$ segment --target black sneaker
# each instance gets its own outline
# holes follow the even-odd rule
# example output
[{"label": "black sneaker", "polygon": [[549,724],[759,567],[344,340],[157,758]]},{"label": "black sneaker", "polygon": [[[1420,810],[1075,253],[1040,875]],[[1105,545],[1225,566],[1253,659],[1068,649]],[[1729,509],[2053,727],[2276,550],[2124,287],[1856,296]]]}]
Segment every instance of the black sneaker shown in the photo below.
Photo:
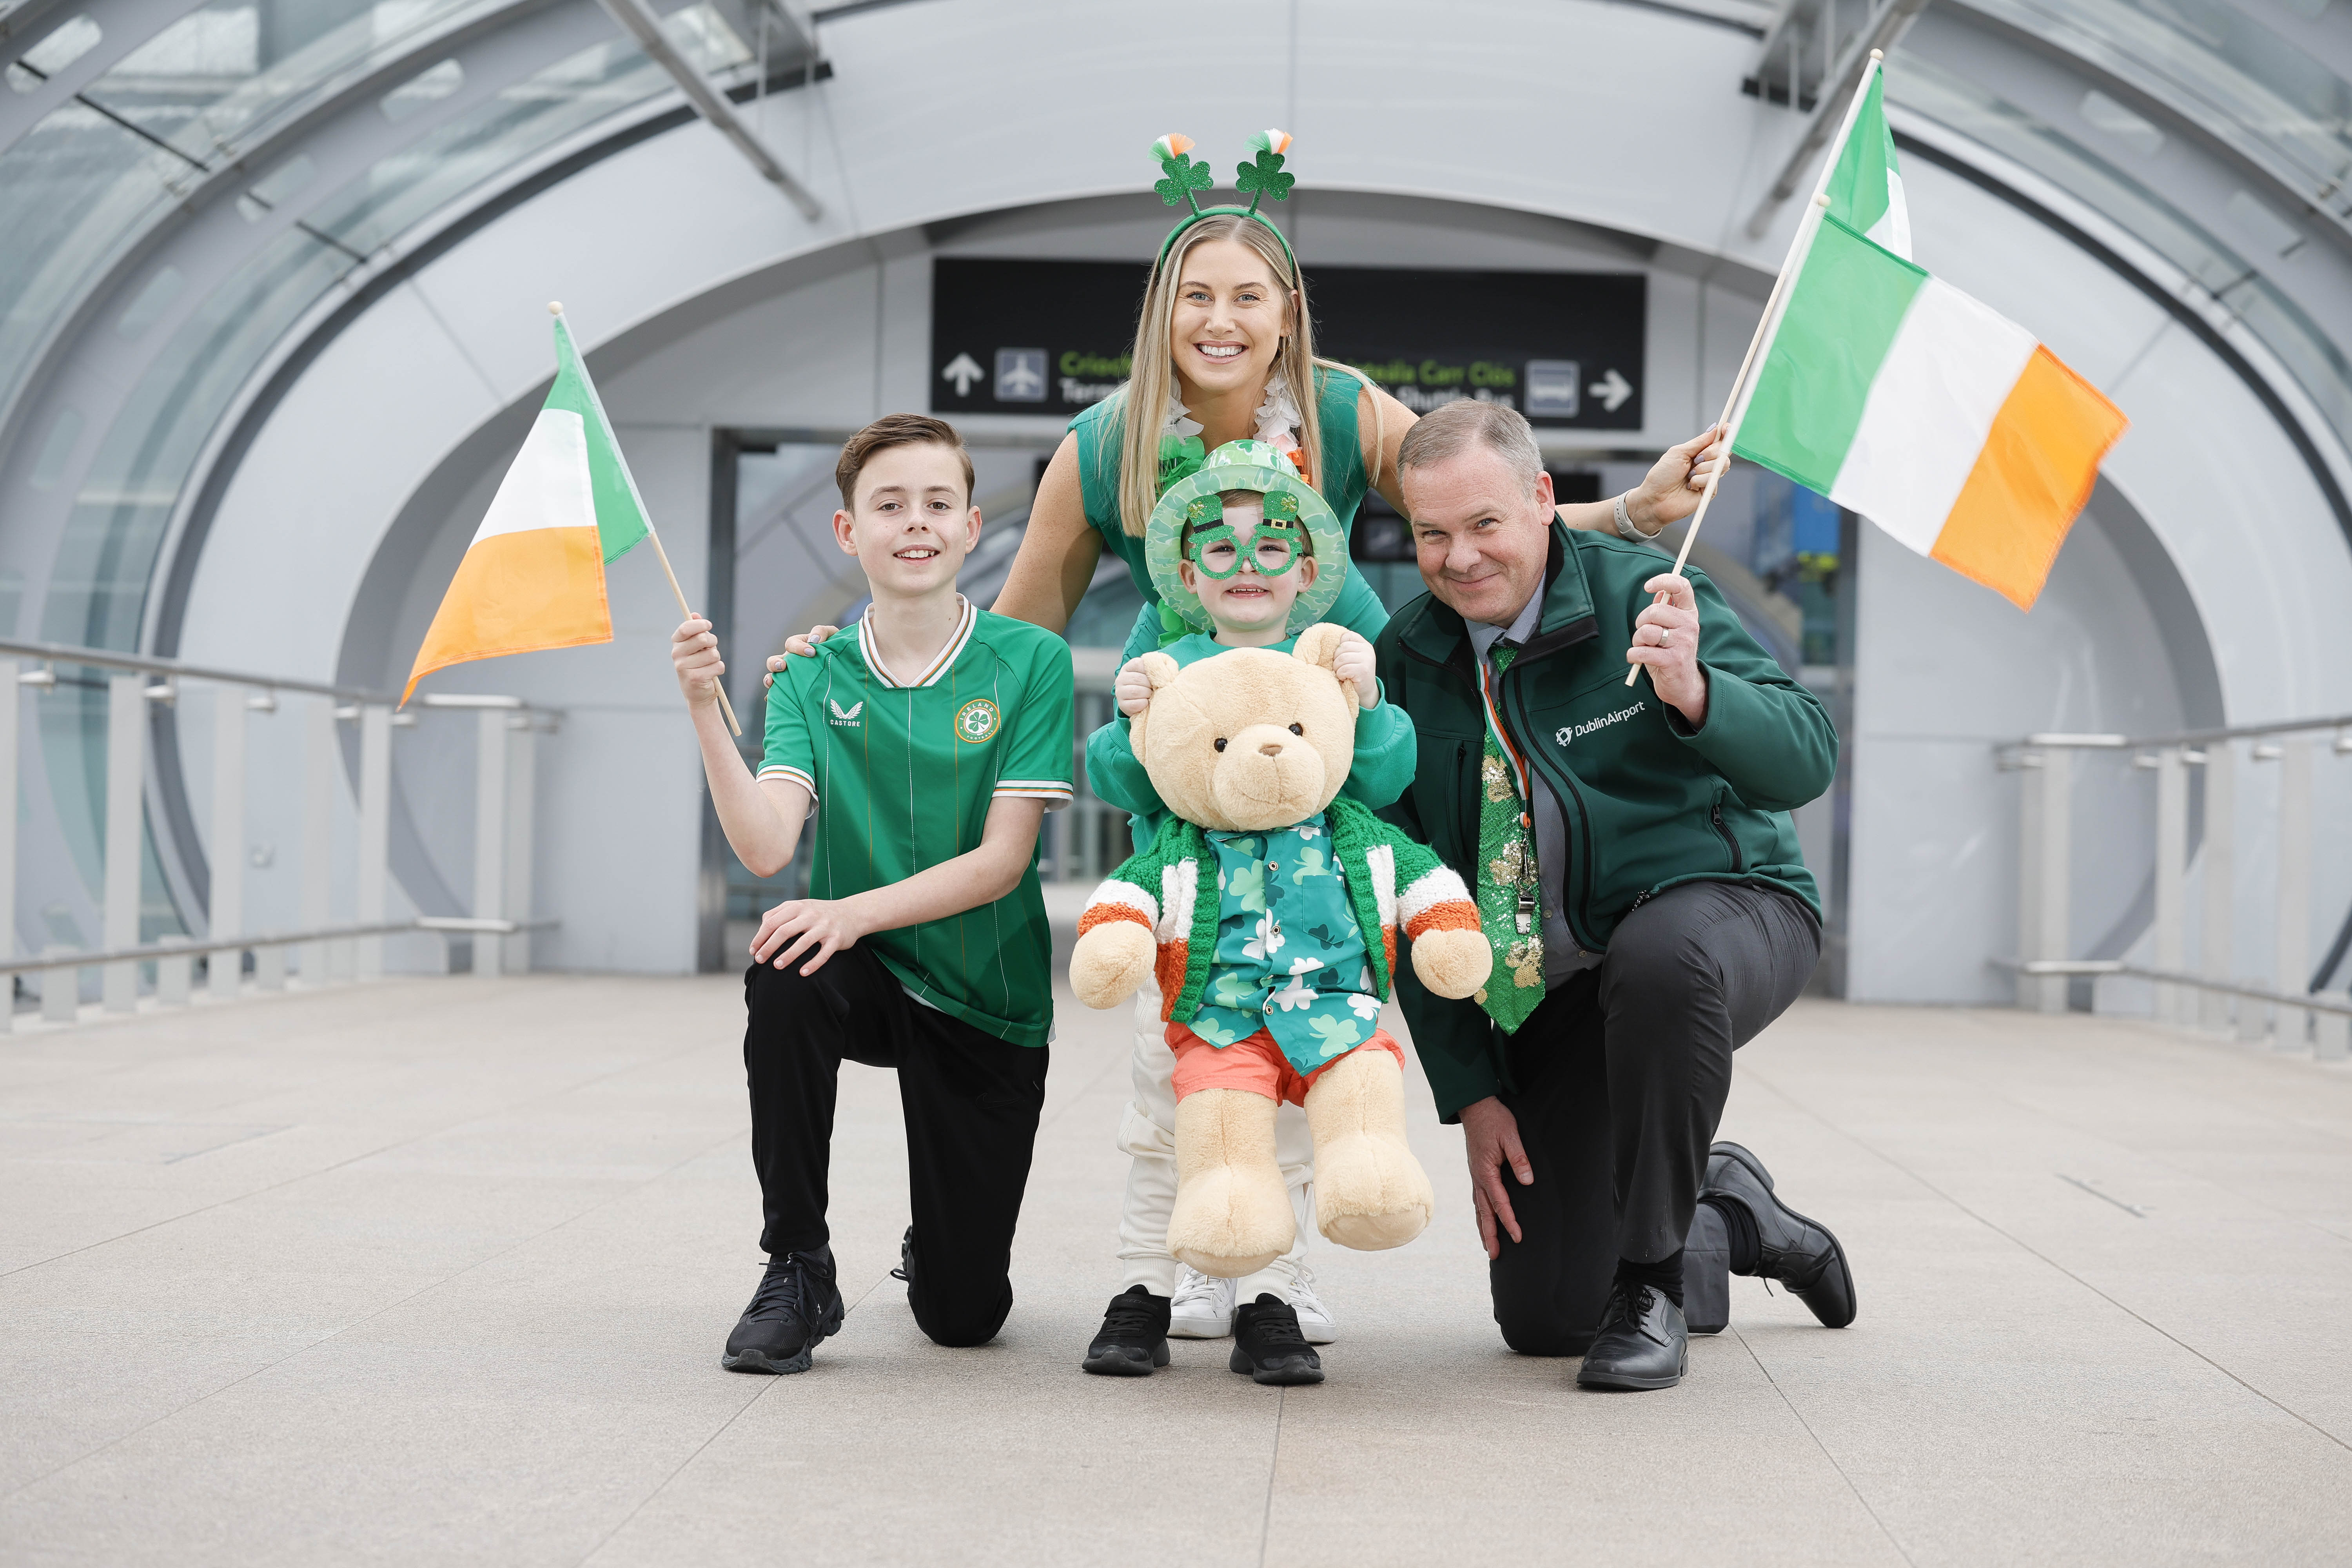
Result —
[{"label": "black sneaker", "polygon": [[1769,1172],[1752,1152],[1734,1142],[1719,1142],[1712,1145],[1700,1197],[1738,1201],[1751,1215],[1758,1233],[1759,1258],[1755,1274],[1778,1282],[1805,1303],[1825,1327],[1841,1328],[1850,1325],[1857,1313],[1857,1295],[1850,1265],[1839,1241],[1825,1226],[1789,1207],[1778,1195]]},{"label": "black sneaker", "polygon": [[1169,1363],[1168,1333],[1171,1299],[1150,1294],[1141,1283],[1111,1299],[1100,1331],[1089,1345],[1081,1364],[1085,1372],[1101,1375],[1143,1377]]},{"label": "black sneaker", "polygon": [[1671,1388],[1679,1383],[1687,1366],[1687,1332],[1682,1310],[1654,1287],[1620,1280],[1613,1285],[1604,1308],[1597,1336],[1584,1357],[1577,1380],[1580,1387],[1643,1391]]},{"label": "black sneaker", "polygon": [[841,1329],[845,1309],[835,1282],[833,1256],[827,1245],[814,1254],[790,1253],[772,1258],[761,1284],[728,1341],[720,1365],[730,1371],[774,1374],[803,1373],[811,1367],[814,1345]]},{"label": "black sneaker", "polygon": [[1295,1307],[1268,1292],[1235,1309],[1234,1326],[1234,1348],[1229,1361],[1230,1371],[1248,1373],[1257,1384],[1284,1385],[1318,1384],[1325,1379],[1318,1355],[1303,1336]]}]

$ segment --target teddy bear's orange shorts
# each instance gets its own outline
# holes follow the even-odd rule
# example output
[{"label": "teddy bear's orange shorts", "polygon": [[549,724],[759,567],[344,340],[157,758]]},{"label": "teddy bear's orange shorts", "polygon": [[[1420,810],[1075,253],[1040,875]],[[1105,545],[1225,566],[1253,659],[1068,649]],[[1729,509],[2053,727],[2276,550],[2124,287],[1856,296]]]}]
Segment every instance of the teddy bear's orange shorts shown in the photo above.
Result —
[{"label": "teddy bear's orange shorts", "polygon": [[[1346,1059],[1344,1054],[1308,1075],[1298,1074],[1267,1028],[1229,1047],[1216,1047],[1183,1025],[1171,1022],[1165,1037],[1175,1058],[1172,1079],[1175,1100],[1181,1101],[1192,1092],[1211,1089],[1237,1089],[1302,1106],[1314,1079],[1338,1061]],[[1354,1050],[1385,1049],[1396,1058],[1401,1070],[1405,1063],[1400,1045],[1382,1028]]]}]

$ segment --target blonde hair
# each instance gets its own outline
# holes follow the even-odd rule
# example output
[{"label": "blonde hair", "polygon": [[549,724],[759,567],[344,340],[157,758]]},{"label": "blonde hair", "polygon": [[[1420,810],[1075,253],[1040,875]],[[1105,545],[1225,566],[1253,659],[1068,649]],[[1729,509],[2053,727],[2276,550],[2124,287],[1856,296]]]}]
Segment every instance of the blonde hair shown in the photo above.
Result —
[{"label": "blonde hair", "polygon": [[[1159,443],[1174,375],[1170,344],[1175,296],[1186,258],[1196,245],[1221,240],[1242,242],[1265,260],[1278,286],[1297,295],[1289,309],[1291,320],[1268,376],[1285,383],[1301,416],[1297,435],[1308,482],[1321,493],[1324,480],[1319,408],[1312,372],[1317,365],[1345,373],[1368,389],[1371,384],[1351,366],[1315,357],[1304,277],[1295,277],[1280,239],[1259,220],[1237,215],[1222,215],[1202,219],[1181,236],[1150,283],[1139,314],[1129,383],[1112,396],[1121,399],[1117,489],[1120,522],[1128,536],[1141,538],[1158,500]],[[1376,482],[1384,446],[1381,412],[1374,400],[1374,451],[1371,479]],[[1111,458],[1108,421],[1103,423],[1097,461]]]}]

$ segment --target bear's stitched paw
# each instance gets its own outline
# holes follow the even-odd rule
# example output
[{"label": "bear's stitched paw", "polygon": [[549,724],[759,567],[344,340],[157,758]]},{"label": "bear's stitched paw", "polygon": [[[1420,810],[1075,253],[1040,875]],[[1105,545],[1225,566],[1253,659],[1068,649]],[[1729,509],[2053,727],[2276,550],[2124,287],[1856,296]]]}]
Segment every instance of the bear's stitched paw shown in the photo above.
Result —
[{"label": "bear's stitched paw", "polygon": [[1223,1166],[1202,1172],[1181,1184],[1171,1215],[1167,1245],[1171,1254],[1206,1276],[1223,1279],[1242,1278],[1260,1270],[1288,1250],[1296,1237],[1296,1220],[1278,1169],[1269,1162],[1262,1167]]},{"label": "bear's stitched paw", "polygon": [[1100,1009],[1117,1005],[1130,997],[1151,974],[1157,950],[1150,931],[1137,921],[1123,919],[1105,921],[1081,933],[1074,947],[1070,968],[1070,981],[1074,994],[1087,1007]]},{"label": "bear's stitched paw", "polygon": [[1449,929],[1428,931],[1412,942],[1412,960],[1417,976],[1433,994],[1451,1000],[1470,997],[1488,981],[1493,966],[1493,950],[1482,931]]},{"label": "bear's stitched paw", "polygon": [[1407,1138],[1401,1068],[1390,1052],[1367,1047],[1340,1058],[1319,1074],[1306,1104],[1315,1151],[1318,1230],[1334,1243],[1360,1250],[1380,1250],[1404,1245],[1424,1230],[1434,1210],[1433,1192],[1426,1174],[1412,1153]]},{"label": "bear's stitched paw", "polygon": [[1433,1193],[1425,1173],[1402,1138],[1365,1131],[1338,1138],[1316,1147],[1316,1190],[1318,1230],[1329,1241],[1356,1250],[1381,1250],[1406,1245],[1425,1229],[1433,1213]]}]

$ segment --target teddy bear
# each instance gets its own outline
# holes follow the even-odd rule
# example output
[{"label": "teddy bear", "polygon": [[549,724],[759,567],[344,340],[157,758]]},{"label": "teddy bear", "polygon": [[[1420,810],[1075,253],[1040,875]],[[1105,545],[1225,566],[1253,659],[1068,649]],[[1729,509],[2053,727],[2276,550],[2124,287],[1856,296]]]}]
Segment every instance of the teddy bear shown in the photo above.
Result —
[{"label": "teddy bear", "polygon": [[1209,1277],[1243,1278],[1289,1249],[1296,1224],[1276,1156],[1275,1114],[1280,1100],[1304,1104],[1315,1151],[1317,1228],[1331,1242],[1366,1251],[1403,1246],[1428,1225],[1433,1191],[1407,1142],[1401,1049],[1376,1023],[1391,988],[1400,931],[1409,940],[1416,976],[1436,995],[1470,997],[1488,978],[1493,956],[1468,889],[1433,852],[1339,794],[1351,763],[1359,694],[1331,668],[1342,629],[1326,622],[1304,630],[1291,653],[1236,647],[1181,668],[1165,653],[1143,656],[1151,695],[1129,728],[1130,745],[1171,815],[1150,847],[1129,859],[1094,893],[1082,913],[1069,975],[1076,998],[1095,1009],[1118,1005],[1156,975],[1176,1053],[1178,1190],[1167,1236],[1169,1252]]}]

